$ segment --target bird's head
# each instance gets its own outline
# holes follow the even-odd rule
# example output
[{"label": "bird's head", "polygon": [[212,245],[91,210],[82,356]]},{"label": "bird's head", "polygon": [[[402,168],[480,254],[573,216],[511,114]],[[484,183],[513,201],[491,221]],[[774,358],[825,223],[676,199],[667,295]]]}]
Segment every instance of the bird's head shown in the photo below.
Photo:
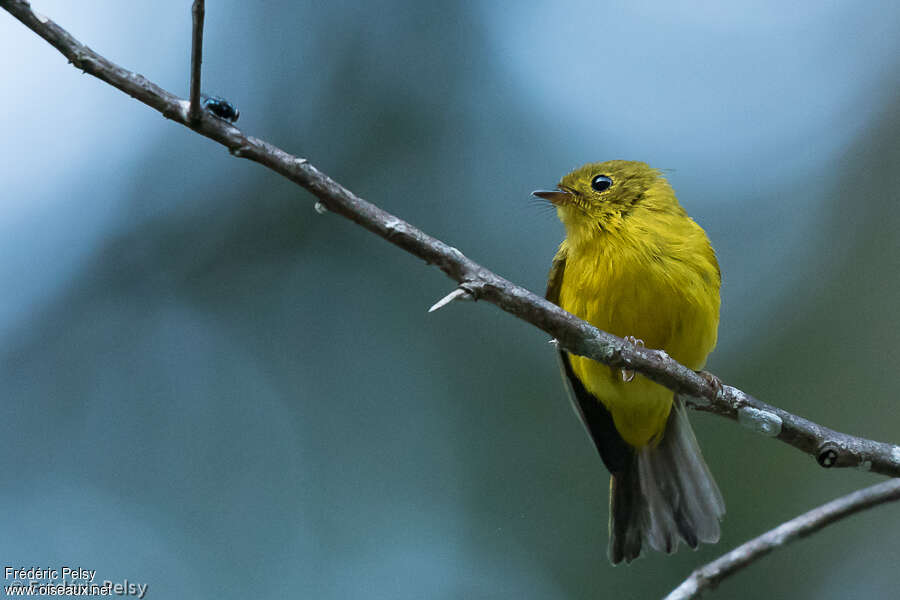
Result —
[{"label": "bird's head", "polygon": [[570,239],[580,239],[601,233],[615,231],[622,227],[633,211],[646,210],[683,212],[679,205],[671,188],[658,170],[642,162],[617,160],[587,164],[563,176],[555,191],[534,191],[534,196],[551,202],[557,209],[558,216],[565,226]]}]

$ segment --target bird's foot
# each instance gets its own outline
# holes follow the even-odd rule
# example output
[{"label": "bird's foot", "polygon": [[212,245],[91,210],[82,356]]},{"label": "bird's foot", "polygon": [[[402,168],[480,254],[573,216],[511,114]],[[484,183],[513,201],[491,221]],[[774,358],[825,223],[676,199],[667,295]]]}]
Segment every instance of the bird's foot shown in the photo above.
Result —
[{"label": "bird's foot", "polygon": [[[633,380],[635,376],[635,371],[630,369],[622,368],[621,373],[622,379],[625,384]],[[644,347],[644,341],[633,336],[629,335],[624,337],[625,340],[629,342],[638,347]]]},{"label": "bird's foot", "polygon": [[711,400],[714,401],[718,399],[722,393],[723,389],[723,384],[719,378],[715,375],[706,371],[696,371],[703,379],[709,383],[713,390],[713,392]]}]

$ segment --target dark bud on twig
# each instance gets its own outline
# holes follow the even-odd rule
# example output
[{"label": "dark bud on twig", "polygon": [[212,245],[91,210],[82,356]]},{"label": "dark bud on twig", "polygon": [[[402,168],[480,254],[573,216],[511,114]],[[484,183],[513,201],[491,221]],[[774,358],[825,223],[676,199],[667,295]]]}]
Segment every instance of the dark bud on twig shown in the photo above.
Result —
[{"label": "dark bud on twig", "polygon": [[839,454],[836,446],[828,442],[820,446],[817,456],[817,463],[824,468],[828,468],[832,467],[836,464]]}]

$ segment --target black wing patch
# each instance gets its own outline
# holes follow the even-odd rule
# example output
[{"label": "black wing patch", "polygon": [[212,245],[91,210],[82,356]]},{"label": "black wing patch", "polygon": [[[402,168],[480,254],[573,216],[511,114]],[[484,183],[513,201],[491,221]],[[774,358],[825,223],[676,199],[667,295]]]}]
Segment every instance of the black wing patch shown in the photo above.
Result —
[{"label": "black wing patch", "polygon": [[573,371],[567,353],[560,350],[560,357],[565,376],[570,386],[576,408],[594,443],[603,461],[610,473],[617,474],[625,470],[629,463],[634,450],[622,438],[615,427],[611,414],[600,401],[585,388]]},{"label": "black wing patch", "polygon": [[[633,454],[633,449],[622,438],[616,429],[611,415],[602,403],[585,388],[572,369],[568,353],[561,350],[559,354],[564,376],[568,383],[572,395],[573,405],[592,439],[607,469],[613,474],[620,473],[629,465]],[[564,255],[557,255],[553,262],[548,280],[548,287],[545,295],[548,300],[559,305],[559,291],[562,283],[566,259]]]}]

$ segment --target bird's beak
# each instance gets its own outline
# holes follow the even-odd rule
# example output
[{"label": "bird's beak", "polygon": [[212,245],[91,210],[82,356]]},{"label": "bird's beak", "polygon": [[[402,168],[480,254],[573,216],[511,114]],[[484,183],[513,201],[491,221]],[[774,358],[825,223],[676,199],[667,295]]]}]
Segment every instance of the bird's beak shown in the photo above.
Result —
[{"label": "bird's beak", "polygon": [[533,196],[547,200],[555,205],[565,204],[572,197],[572,192],[565,190],[558,189],[556,190],[540,190],[532,192]]}]

